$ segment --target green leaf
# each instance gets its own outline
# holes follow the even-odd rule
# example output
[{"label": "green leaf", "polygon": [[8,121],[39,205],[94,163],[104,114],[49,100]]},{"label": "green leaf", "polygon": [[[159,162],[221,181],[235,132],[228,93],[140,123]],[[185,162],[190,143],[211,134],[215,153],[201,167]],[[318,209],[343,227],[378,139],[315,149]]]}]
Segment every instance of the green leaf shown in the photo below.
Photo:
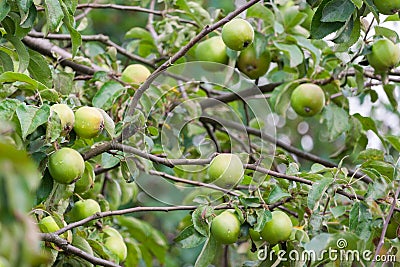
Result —
[{"label": "green leaf", "polygon": [[361,152],[360,152],[356,160],[357,163],[360,163],[371,160],[379,161],[383,161],[384,159],[384,151],[377,149],[369,148],[365,150]]},{"label": "green leaf", "polygon": [[199,206],[192,214],[192,221],[195,229],[202,235],[206,237],[208,237],[210,232],[210,227],[211,217],[214,211],[212,207],[208,206]]},{"label": "green leaf", "polygon": [[250,196],[249,197],[241,196],[239,198],[240,203],[246,208],[251,207],[259,207],[260,205],[260,199],[258,197],[254,197]]},{"label": "green leaf", "polygon": [[126,243],[128,253],[126,254],[128,255],[124,263],[125,266],[138,266],[140,261],[142,257],[142,254],[139,245],[131,239],[127,239],[126,241],[125,239],[125,245]]},{"label": "green leaf", "polygon": [[292,196],[289,193],[285,192],[277,185],[276,184],[270,192],[267,199],[267,203],[274,203],[278,201],[283,198]]},{"label": "green leaf", "polygon": [[323,11],[325,7],[331,0],[323,0],[317,9],[313,17],[311,25],[311,37],[315,39],[321,39],[334,32],[341,28],[346,23],[342,22],[323,22],[322,19],[323,15]]},{"label": "green leaf", "polygon": [[8,71],[13,71],[14,69],[13,61],[11,57],[6,53],[5,52],[0,50],[0,61],[3,67],[3,71],[7,72]]},{"label": "green leaf", "polygon": [[82,43],[81,35],[80,34],[74,27],[74,16],[70,12],[66,5],[62,0],[61,3],[61,7],[64,14],[63,21],[67,28],[71,36],[72,48],[72,56],[75,57],[78,51],[78,50]]},{"label": "green leaf", "polygon": [[335,219],[336,218],[337,218],[343,215],[346,211],[346,206],[334,206],[336,207],[331,207],[329,208],[331,212]]},{"label": "green leaf", "polygon": [[361,8],[363,4],[363,0],[351,0],[355,6],[359,9]]},{"label": "green leaf", "polygon": [[274,89],[274,90],[270,99],[271,103],[274,108],[275,112],[280,115],[285,116],[286,112],[290,105],[290,100],[291,94],[296,87],[298,86],[298,82],[290,82],[281,85]]},{"label": "green leaf", "polygon": [[359,37],[360,37],[361,23],[359,18],[354,19],[356,20],[351,19],[346,23],[345,27],[342,28],[342,31],[339,36],[336,37],[333,41],[338,44],[336,47],[336,51],[340,52],[341,51],[345,52],[346,51],[354,44],[358,41]]},{"label": "green leaf", "polygon": [[131,28],[125,35],[126,40],[127,39],[131,38],[132,39],[138,39],[145,40],[149,42],[154,44],[154,40],[151,34],[146,30],[142,28],[138,27],[133,27],[135,28]]},{"label": "green leaf", "polygon": [[115,137],[115,124],[112,118],[102,109],[98,109],[102,114],[103,115],[104,123],[104,128],[110,136],[111,137]]},{"label": "green leaf", "polygon": [[319,66],[321,58],[322,52],[315,46],[313,44],[311,41],[311,40],[304,38],[306,37],[295,35],[297,36],[293,36],[296,40],[297,44],[303,48],[307,49],[311,53],[315,66]]},{"label": "green leaf", "polygon": [[29,49],[30,61],[29,60],[28,70],[30,74],[31,77],[45,85],[47,87],[51,88],[52,86],[52,76],[50,68],[48,63],[41,54],[33,50]]},{"label": "green leaf", "polygon": [[374,29],[375,29],[375,33],[376,35],[380,35],[387,38],[391,40],[395,43],[398,43],[399,41],[399,36],[397,32],[391,29],[385,27],[379,26],[375,26]]},{"label": "green leaf", "polygon": [[356,114],[354,114],[353,117],[354,117],[360,121],[362,125],[364,130],[366,131],[370,130],[374,132],[380,139],[385,147],[386,149],[386,143],[385,143],[383,138],[379,133],[374,120],[371,119],[373,118],[368,117],[364,117],[358,113]]},{"label": "green leaf", "polygon": [[217,243],[215,239],[214,239],[212,235],[206,242],[203,247],[203,248],[198,257],[196,261],[194,266],[197,267],[208,267],[211,263],[215,257],[217,249]]},{"label": "green leaf", "polygon": [[367,240],[370,238],[371,232],[372,216],[367,205],[362,202],[357,202],[355,203],[354,203],[352,208],[349,214],[349,226],[350,230],[354,232],[359,238],[363,240]]},{"label": "green leaf", "polygon": [[275,21],[275,17],[273,12],[269,9],[260,3],[257,3],[249,8],[247,11],[246,16],[250,18],[250,17],[262,19],[266,25],[270,25]]},{"label": "green leaf", "polygon": [[27,136],[37,129],[41,125],[47,122],[48,118],[50,115],[50,108],[48,105],[44,105],[39,108],[33,106],[29,106],[23,103],[16,108],[16,113],[20,123],[22,135],[23,140],[25,140]]},{"label": "green leaf", "polygon": [[197,247],[201,244],[204,243],[207,238],[204,236],[200,234],[195,230],[194,225],[191,225],[187,227],[174,239],[175,242],[179,242],[182,246],[182,248],[192,248]]},{"label": "green leaf", "polygon": [[315,182],[314,183],[311,189],[308,194],[307,201],[307,207],[313,211],[316,210],[319,205],[319,203],[323,197],[324,194],[329,187],[334,181],[334,179],[332,178],[324,178],[320,180]]},{"label": "green leaf", "polygon": [[258,232],[262,231],[266,223],[272,219],[272,215],[271,211],[262,209],[256,211],[257,215],[257,222],[254,227],[254,230]]},{"label": "green leaf", "polygon": [[104,83],[102,87],[96,93],[92,100],[93,106],[104,110],[109,110],[118,97],[120,97],[123,93],[124,95],[125,88],[119,83],[115,81],[110,81],[105,83]]},{"label": "green leaf", "polygon": [[1,0],[0,3],[0,22],[6,17],[9,12],[11,8],[7,1],[5,0]]},{"label": "green leaf", "polygon": [[386,136],[385,139],[391,144],[393,148],[400,152],[400,138],[399,136],[395,136],[389,135],[390,136]]},{"label": "green leaf", "polygon": [[10,121],[12,118],[17,108],[21,103],[22,102],[16,99],[6,99],[1,101],[0,102],[0,120],[6,121]]},{"label": "green leaf", "polygon": [[39,91],[43,90],[48,89],[45,85],[35,80],[24,74],[15,72],[5,72],[0,75],[0,83],[5,83],[22,82],[26,83],[26,85],[20,89],[29,89],[30,91],[34,91],[39,90]]},{"label": "green leaf", "polygon": [[355,5],[351,2],[348,0],[331,0],[330,2],[325,5],[323,9],[321,21],[324,22],[343,22],[347,21],[355,10]]},{"label": "green leaf", "polygon": [[295,67],[302,63],[304,58],[302,51],[297,45],[286,44],[282,43],[274,42],[274,44],[277,48],[281,50],[286,54],[290,61],[290,67]]},{"label": "green leaf", "polygon": [[18,68],[18,72],[23,72],[28,68],[29,62],[29,54],[26,47],[19,38],[7,35],[7,40],[12,43],[18,55],[18,59],[19,63]]},{"label": "green leaf", "polygon": [[327,134],[329,142],[330,141],[334,140],[349,129],[350,124],[349,123],[349,117],[347,112],[343,109],[339,107],[332,103],[329,105],[325,106],[324,110],[323,108],[323,113],[324,123],[327,129]]},{"label": "green leaf", "polygon": [[398,101],[396,96],[395,93],[396,85],[394,84],[385,84],[383,87],[386,94],[389,100],[389,101],[393,108],[393,110],[397,110],[398,105]]},{"label": "green leaf", "polygon": [[18,0],[17,2],[16,0],[18,7],[22,13],[24,13],[28,12],[29,9],[33,3],[33,0]]},{"label": "green leaf", "polygon": [[62,128],[60,119],[56,112],[52,112],[50,117],[49,117],[46,129],[46,139],[48,143],[52,143],[54,142],[60,137],[63,130]]},{"label": "green leaf", "polygon": [[61,27],[63,18],[64,18],[64,14],[59,2],[59,0],[45,0],[44,2],[45,6],[45,10],[47,23],[48,23],[50,32],[58,32],[60,27]]}]

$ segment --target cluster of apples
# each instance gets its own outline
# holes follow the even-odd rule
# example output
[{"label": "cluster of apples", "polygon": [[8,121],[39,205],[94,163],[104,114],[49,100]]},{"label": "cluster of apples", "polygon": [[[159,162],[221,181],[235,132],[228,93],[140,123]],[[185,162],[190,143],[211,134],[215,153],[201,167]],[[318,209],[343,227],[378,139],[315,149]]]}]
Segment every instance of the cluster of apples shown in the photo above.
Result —
[{"label": "cluster of apples", "polygon": [[221,36],[215,36],[203,41],[198,44],[195,51],[196,59],[200,61],[205,61],[214,62],[222,64],[227,64],[229,60],[226,50],[227,47],[232,50],[237,51],[241,51],[237,61],[237,66],[240,71],[252,79],[257,79],[266,73],[270,66],[271,58],[269,51],[265,49],[258,57],[253,43],[254,37],[254,31],[250,23],[243,19],[239,18],[235,18],[223,26]]},{"label": "cluster of apples", "polygon": [[[82,138],[93,138],[100,134],[100,133],[104,127],[104,119],[102,113],[96,108],[87,106],[81,107],[74,113],[68,105],[64,104],[56,104],[51,107],[51,111],[57,114],[60,119],[61,125],[64,132],[68,132],[73,129],[78,136]],[[48,167],[50,173],[54,180],[62,184],[70,184],[80,178],[84,172],[85,168],[84,160],[80,153],[73,149],[72,148],[64,147],[51,154],[49,158]]]},{"label": "cluster of apples", "polygon": [[[210,182],[220,187],[227,189],[231,189],[240,182],[244,174],[244,170],[243,165],[240,159],[237,155],[229,153],[224,153],[216,156],[211,162],[208,168],[208,174]],[[268,221],[260,232],[257,232],[251,229],[250,234],[254,242],[255,241],[265,241],[271,244],[276,244],[288,240],[292,233],[293,229],[293,225],[289,216],[285,213],[281,211],[274,211],[272,214],[272,219]],[[231,244],[236,242],[239,237],[241,225],[240,221],[235,213],[230,211],[224,211],[213,219],[211,225],[211,233],[216,240],[222,244]]]}]

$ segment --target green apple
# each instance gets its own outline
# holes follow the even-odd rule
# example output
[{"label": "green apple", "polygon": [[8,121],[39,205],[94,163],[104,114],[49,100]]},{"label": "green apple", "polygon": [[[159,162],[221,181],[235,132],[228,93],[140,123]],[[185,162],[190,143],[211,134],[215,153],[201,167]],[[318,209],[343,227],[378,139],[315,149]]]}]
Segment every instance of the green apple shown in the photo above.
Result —
[{"label": "green apple", "polygon": [[199,61],[206,61],[224,64],[228,64],[228,56],[226,52],[226,47],[223,41],[220,36],[215,36],[201,42],[197,45],[195,52],[196,58]]},{"label": "green apple", "polygon": [[235,18],[229,22],[224,25],[222,29],[222,38],[226,46],[233,50],[240,51],[244,49],[250,45],[253,41],[254,37],[254,31],[250,23],[243,19],[239,18]]},{"label": "green apple", "polygon": [[292,232],[293,226],[292,222],[289,216],[285,213],[281,211],[272,211],[272,219],[266,223],[260,234],[263,239],[269,243],[273,245],[278,243],[284,241],[288,240]]},{"label": "green apple", "polygon": [[231,244],[235,243],[238,239],[240,232],[240,222],[236,215],[228,211],[224,211],[213,219],[211,225],[211,233],[218,242],[222,244]]},{"label": "green apple", "polygon": [[127,255],[127,248],[125,242],[121,238],[113,236],[109,236],[111,237],[107,237],[104,241],[104,246],[111,252],[115,255],[117,256],[120,261],[124,261],[126,259]]},{"label": "green apple", "polygon": [[139,84],[144,82],[150,75],[151,74],[149,70],[144,66],[140,64],[132,64],[128,66],[127,66],[123,72],[122,71],[121,80],[123,81],[130,84]]},{"label": "green apple", "polygon": [[310,83],[306,83],[298,86],[293,92],[291,96],[291,105],[295,112],[299,115],[306,117],[314,116],[322,110],[325,104],[325,96],[323,90],[317,85]]},{"label": "green apple", "polygon": [[384,72],[388,70],[397,65],[400,61],[400,47],[391,41],[387,39],[379,39],[373,43],[371,49],[371,53],[367,55],[368,63],[374,68],[376,72]]},{"label": "green apple", "polygon": [[252,79],[256,79],[265,74],[269,68],[271,60],[270,53],[265,49],[257,58],[255,46],[251,45],[240,53],[237,63],[238,69]]},{"label": "green apple", "polygon": [[95,174],[93,168],[90,164],[91,163],[86,163],[87,165],[85,168],[84,172],[81,177],[81,178],[76,181],[74,191],[75,193],[82,194],[86,192],[94,186],[94,180]]},{"label": "green apple", "polygon": [[71,210],[68,214],[68,218],[71,222],[75,222],[84,219],[97,213],[102,211],[101,210],[100,206],[95,200],[91,199],[88,199],[84,200],[80,200],[76,202]]},{"label": "green apple", "polygon": [[374,3],[380,13],[387,15],[391,15],[396,13],[400,11],[400,0],[373,0]]},{"label": "green apple", "polygon": [[212,160],[208,169],[209,178],[213,182],[218,186],[225,188],[231,188],[240,182],[240,181],[243,176],[244,172],[243,165],[240,159],[237,155],[228,153],[224,153],[218,155]]},{"label": "green apple", "polygon": [[75,119],[74,113],[70,107],[68,105],[64,104],[55,104],[50,107],[51,111],[56,113],[60,119],[61,125],[64,132],[68,132],[71,131],[74,125]]},{"label": "green apple", "polygon": [[84,172],[85,168],[85,164],[83,159],[80,153],[73,149],[69,148],[62,148],[50,155],[48,164],[48,168],[51,175],[56,182],[63,184],[69,184],[81,177]]},{"label": "green apple", "polygon": [[38,222],[38,226],[42,233],[52,233],[57,231],[61,229],[60,228],[57,224],[53,217],[49,216],[45,217]]},{"label": "green apple", "polygon": [[74,130],[79,137],[86,138],[93,138],[97,136],[101,132],[104,127],[104,119],[102,114],[97,108],[85,106],[78,109],[75,113],[75,123]]}]

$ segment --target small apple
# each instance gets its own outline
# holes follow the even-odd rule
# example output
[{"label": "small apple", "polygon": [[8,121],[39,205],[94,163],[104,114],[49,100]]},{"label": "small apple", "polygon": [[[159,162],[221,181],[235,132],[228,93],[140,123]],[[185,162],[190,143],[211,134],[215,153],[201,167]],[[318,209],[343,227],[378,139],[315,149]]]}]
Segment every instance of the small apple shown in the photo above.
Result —
[{"label": "small apple", "polygon": [[374,4],[377,8],[380,13],[387,15],[391,15],[396,13],[400,11],[400,0],[373,0]]},{"label": "small apple", "polygon": [[235,243],[238,239],[240,232],[240,222],[236,215],[229,211],[224,211],[213,219],[211,225],[211,233],[218,242],[222,244],[231,244]]},{"label": "small apple", "polygon": [[102,114],[97,108],[85,106],[78,109],[75,113],[75,123],[74,130],[79,137],[86,138],[93,138],[97,136],[101,132],[104,127],[104,119]]},{"label": "small apple", "polygon": [[279,243],[279,242],[288,240],[292,232],[293,226],[292,222],[289,216],[285,213],[281,211],[272,211],[272,219],[266,223],[260,234],[263,239],[269,243],[273,245]]},{"label": "small apple", "polygon": [[306,117],[314,116],[322,110],[325,104],[325,96],[323,90],[317,85],[310,83],[306,83],[298,86],[293,92],[291,96],[291,105],[295,112],[299,115]]},{"label": "small apple", "polygon": [[51,112],[55,112],[58,116],[60,119],[61,125],[64,132],[70,132],[72,129],[74,125],[75,119],[74,113],[70,107],[67,106],[69,105],[63,104],[55,104],[50,107]]},{"label": "small apple", "polygon": [[80,153],[73,149],[69,148],[62,148],[50,155],[48,164],[48,168],[51,175],[56,182],[63,184],[69,184],[81,177],[84,172],[85,168],[85,164],[83,159]]},{"label": "small apple", "polygon": [[371,53],[367,55],[368,63],[374,68],[376,72],[384,72],[388,70],[397,65],[400,61],[400,47],[391,41],[387,39],[379,39],[373,43],[371,49]]},{"label": "small apple", "polygon": [[122,241],[123,239],[123,238],[121,234],[114,228],[110,226],[107,226],[103,228],[102,231],[107,237],[116,237],[121,239]]},{"label": "small apple", "polygon": [[196,48],[195,53],[196,59],[199,61],[206,61],[218,63],[223,64],[227,64],[228,62],[228,56],[226,52],[226,47],[223,41],[220,36],[215,36],[199,43]]},{"label": "small apple", "polygon": [[70,222],[75,222],[83,219],[102,211],[101,210],[100,206],[95,200],[91,199],[87,199],[85,200],[81,200],[77,201],[71,210],[68,214],[68,218]]},{"label": "small apple", "polygon": [[[76,181],[74,191],[75,193],[82,194],[86,192],[94,186],[94,178],[95,176],[93,168],[91,166],[85,166],[85,168],[84,172],[81,177],[81,178]],[[88,164],[90,165],[90,163],[85,163]]]},{"label": "small apple", "polygon": [[132,64],[128,66],[127,66],[123,72],[122,71],[121,80],[123,81],[130,84],[139,84],[144,82],[151,74],[149,70],[144,66],[140,64]]},{"label": "small apple", "polygon": [[46,217],[45,217],[38,222],[38,226],[42,233],[52,233],[58,231],[60,228],[57,224],[53,217],[49,216],[48,216]]},{"label": "small apple", "polygon": [[251,45],[240,53],[237,63],[238,69],[252,79],[256,79],[265,74],[269,68],[271,60],[270,54],[268,50],[264,50],[257,58],[255,46]]},{"label": "small apple", "polygon": [[241,51],[247,47],[253,42],[254,36],[254,31],[250,23],[243,19],[239,18],[235,18],[229,22],[224,25],[222,29],[222,38],[226,46],[233,50],[237,51]]},{"label": "small apple", "polygon": [[244,172],[243,165],[240,159],[237,155],[228,153],[223,153],[216,156],[211,162],[208,171],[209,176],[211,181],[215,183],[218,186],[225,188],[231,188],[236,185],[240,181],[243,176]]},{"label": "small apple", "polygon": [[111,252],[115,255],[117,256],[120,261],[124,261],[126,259],[127,255],[127,248],[125,242],[121,238],[113,236],[109,236],[111,237],[107,237],[104,241],[104,246]]}]

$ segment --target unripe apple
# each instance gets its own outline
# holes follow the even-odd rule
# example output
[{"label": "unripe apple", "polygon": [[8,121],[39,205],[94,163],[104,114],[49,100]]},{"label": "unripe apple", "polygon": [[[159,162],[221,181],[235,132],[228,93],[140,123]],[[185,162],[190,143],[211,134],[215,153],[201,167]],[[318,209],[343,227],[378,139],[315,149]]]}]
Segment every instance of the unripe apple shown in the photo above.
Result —
[{"label": "unripe apple", "polygon": [[212,221],[211,228],[211,233],[218,242],[222,244],[231,244],[235,243],[238,239],[240,232],[240,222],[236,215],[228,211],[224,211],[219,215],[215,217]]},{"label": "unripe apple", "polygon": [[86,138],[92,138],[97,136],[101,132],[104,127],[104,119],[102,113],[94,107],[85,106],[78,109],[75,113],[75,123],[74,130],[79,137]]},{"label": "unripe apple", "polygon": [[132,64],[128,66],[127,66],[124,71],[123,71],[121,76],[121,80],[127,83],[134,84],[139,84],[144,82],[150,75],[151,74],[149,70],[144,66],[140,64]]},{"label": "unripe apple", "polygon": [[391,15],[396,13],[400,11],[400,0],[373,0],[374,3],[380,13],[387,15]]},{"label": "unripe apple", "polygon": [[208,171],[209,176],[211,181],[213,182],[218,186],[225,188],[231,188],[241,181],[240,180],[243,176],[244,172],[243,165],[239,157],[236,155],[228,153],[224,153],[216,156],[211,162]]},{"label": "unripe apple", "polygon": [[48,168],[51,175],[56,182],[63,184],[69,184],[80,177],[81,177],[85,169],[84,161],[80,153],[73,149],[69,148],[62,148],[50,155],[48,164]]},{"label": "unripe apple", "polygon": [[288,240],[292,232],[293,226],[292,222],[289,216],[285,213],[281,211],[272,211],[272,219],[266,223],[260,234],[263,239],[269,243],[273,245],[279,243],[279,242]]},{"label": "unripe apple", "polygon": [[222,29],[222,38],[226,46],[233,50],[240,51],[244,49],[250,45],[253,41],[254,37],[254,31],[252,27],[249,22],[240,18],[236,18],[225,24]]},{"label": "unripe apple", "polygon": [[88,199],[84,200],[80,200],[76,202],[74,206],[68,214],[68,217],[69,221],[73,222],[78,221],[93,215],[101,211],[100,205],[94,200],[92,199]]},{"label": "unripe apple", "polygon": [[61,125],[64,132],[68,132],[71,131],[74,125],[75,119],[74,113],[70,107],[67,106],[69,105],[63,104],[55,104],[50,107],[50,111],[57,113],[57,114],[60,119]]},{"label": "unripe apple", "polygon": [[49,216],[48,216],[46,217],[45,217],[38,222],[38,226],[42,233],[52,233],[58,231],[60,228],[57,224],[53,217]]},{"label": "unripe apple", "polygon": [[226,53],[226,47],[223,41],[220,36],[214,36],[204,41],[200,42],[197,46],[195,51],[196,59],[200,61],[206,61],[224,64],[228,64],[228,56]]},{"label": "unripe apple", "polygon": [[265,74],[269,68],[271,60],[270,54],[268,50],[264,50],[257,58],[255,46],[251,45],[240,53],[237,63],[238,69],[252,79],[256,79]]},{"label": "unripe apple", "polygon": [[117,256],[120,261],[124,261],[126,259],[127,255],[127,248],[125,242],[121,238],[113,236],[109,236],[111,237],[107,237],[104,242],[104,246],[110,251]]},{"label": "unripe apple", "polygon": [[388,70],[397,65],[400,61],[400,47],[391,41],[387,39],[379,39],[372,45],[371,49],[371,53],[367,55],[368,63],[378,72],[384,72]]},{"label": "unripe apple", "polygon": [[314,116],[322,110],[325,104],[325,96],[323,90],[317,85],[310,83],[306,83],[298,86],[293,92],[291,96],[291,105],[295,112],[300,115],[306,117]]}]

